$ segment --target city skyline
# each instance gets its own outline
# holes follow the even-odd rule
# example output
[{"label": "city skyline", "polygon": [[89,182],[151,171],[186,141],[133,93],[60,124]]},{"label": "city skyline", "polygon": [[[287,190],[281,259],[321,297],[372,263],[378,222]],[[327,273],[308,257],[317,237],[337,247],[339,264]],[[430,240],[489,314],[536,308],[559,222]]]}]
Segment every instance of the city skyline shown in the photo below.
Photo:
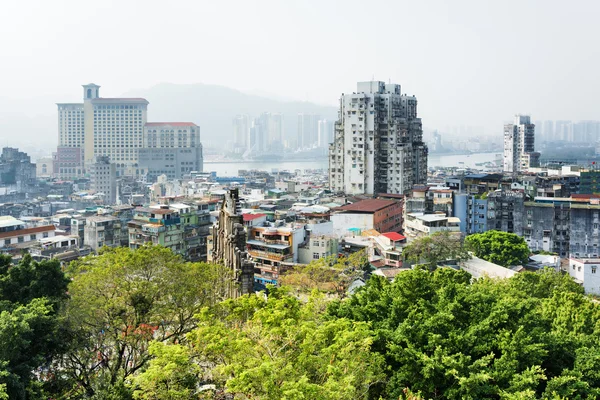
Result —
[{"label": "city skyline", "polygon": [[[404,82],[407,95],[419,93],[423,118],[432,129],[467,124],[484,127],[486,134],[501,133],[507,115],[518,113],[534,115],[541,120],[600,120],[592,96],[600,87],[595,71],[600,61],[600,55],[593,45],[599,29],[592,19],[600,6],[594,3],[578,3],[566,8],[556,1],[506,2],[495,4],[467,1],[450,5],[444,2],[373,2],[374,19],[381,11],[402,17],[400,22],[378,24],[378,30],[366,31],[352,28],[364,22],[363,8],[354,2],[345,3],[342,12],[334,2],[292,4],[273,2],[222,4],[217,3],[183,2],[165,9],[160,2],[146,1],[142,7],[132,2],[107,2],[93,9],[86,3],[63,1],[60,6],[38,1],[32,12],[22,3],[5,3],[0,33],[5,37],[15,37],[3,47],[6,59],[15,61],[5,65],[5,73],[0,79],[0,129],[15,131],[10,121],[16,115],[35,118],[53,113],[51,105],[58,99],[76,101],[69,88],[82,82],[100,82],[111,88],[109,96],[117,97],[165,82],[188,84],[199,82],[239,89],[245,93],[272,94],[273,98],[306,101],[335,106],[341,93],[354,81],[373,79]],[[43,138],[53,133],[54,125],[43,129],[23,125],[25,140]],[[268,42],[279,51],[277,57],[258,57],[254,44]],[[101,39],[114,43],[110,57],[106,57],[93,45]],[[518,47],[527,52],[527,62],[518,62],[509,56]],[[373,57],[362,57],[352,50],[356,47],[370,47]],[[25,14],[29,20],[28,30],[21,30],[16,23]],[[173,54],[185,50],[186,58],[156,57],[155,54]],[[195,23],[198,15],[212,15],[201,24]],[[133,39],[138,32],[143,33],[144,39]],[[223,23],[235,28],[223,31]],[[555,57],[563,53],[575,55],[571,57]],[[390,38],[411,37],[405,41]],[[42,69],[38,60],[46,60]]]}]

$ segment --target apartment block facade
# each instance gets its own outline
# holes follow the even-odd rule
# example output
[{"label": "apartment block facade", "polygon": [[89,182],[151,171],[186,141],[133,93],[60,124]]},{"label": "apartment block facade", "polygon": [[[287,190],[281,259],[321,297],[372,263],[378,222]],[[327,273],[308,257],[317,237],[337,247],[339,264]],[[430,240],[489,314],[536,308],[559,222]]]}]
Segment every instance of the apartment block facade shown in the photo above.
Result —
[{"label": "apartment block facade", "polygon": [[539,166],[539,160],[540,154],[535,151],[535,125],[531,123],[530,116],[524,115],[515,115],[514,124],[506,124],[504,127],[504,150],[503,167],[505,172],[516,173],[526,171],[531,167],[535,167]]},{"label": "apartment block facade", "polygon": [[349,194],[406,193],[412,189],[413,185],[427,183],[427,147],[424,143],[421,119],[417,115],[417,98],[401,93],[401,86],[397,84],[388,84],[378,81],[358,82],[357,92],[350,94],[342,94],[333,143],[329,147],[329,186],[334,191]]}]

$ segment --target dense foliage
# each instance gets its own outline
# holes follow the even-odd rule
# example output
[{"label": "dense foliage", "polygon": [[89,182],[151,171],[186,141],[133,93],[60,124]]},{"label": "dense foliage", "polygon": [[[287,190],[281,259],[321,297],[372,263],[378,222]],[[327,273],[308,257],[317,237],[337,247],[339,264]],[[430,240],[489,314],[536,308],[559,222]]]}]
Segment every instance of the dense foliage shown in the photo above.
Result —
[{"label": "dense foliage", "polygon": [[[0,257],[0,399],[306,399],[600,399],[600,308],[568,276],[547,269],[539,273],[522,273],[505,280],[482,279],[475,281],[463,271],[425,266],[400,273],[393,282],[374,276],[352,296],[332,301],[317,291],[300,299],[285,288],[270,288],[267,293],[224,299],[230,278],[225,268],[207,263],[187,263],[162,247],[145,247],[139,250],[113,249],[71,265],[68,281],[54,261],[34,262],[27,256],[14,266],[7,257]],[[354,258],[328,262],[314,263],[325,271],[340,271],[342,280],[363,268],[363,255]]]},{"label": "dense foliage", "polygon": [[329,312],[334,317],[369,322],[377,338],[374,348],[385,357],[388,367],[388,383],[372,397],[399,398],[407,387],[422,394],[423,398],[466,399],[500,398],[513,399],[556,398],[599,398],[600,391],[600,310],[569,277],[549,270],[541,273],[523,273],[507,280],[482,279],[472,283],[468,273],[447,269],[439,269],[432,273],[422,269],[416,269],[399,275],[392,284],[375,276],[354,296],[344,301],[336,301],[330,305]]},{"label": "dense foliage", "polygon": [[34,262],[28,255],[23,257],[18,264],[12,266],[11,257],[0,255],[0,399],[14,399],[37,398],[40,394],[40,387],[36,382],[36,375],[42,376],[49,361],[63,349],[64,341],[61,336],[61,322],[58,313],[63,303],[67,298],[67,280],[62,272],[58,262],[52,261]]},{"label": "dense foliage", "polygon": [[[135,395],[144,399],[179,398],[197,398],[190,395],[196,387],[198,379],[193,379],[197,374],[204,383],[208,380],[240,398],[267,399],[366,399],[371,386],[385,379],[383,355],[370,351],[374,338],[367,322],[356,322],[343,318],[326,318],[324,296],[313,294],[306,304],[278,289],[271,288],[268,299],[254,295],[226,301],[212,311],[205,309],[200,317],[200,324],[189,336],[189,346],[163,346],[156,348],[157,358],[151,362],[150,367],[136,379],[138,390]],[[169,365],[178,365],[176,369],[165,367]]]},{"label": "dense foliage", "polygon": [[453,233],[449,231],[438,231],[436,233],[416,239],[404,247],[402,254],[405,260],[413,264],[421,264],[425,265],[432,270],[436,268],[439,264],[449,260],[456,261],[463,261],[469,259],[470,256],[462,241],[460,234]]},{"label": "dense foliage", "polygon": [[524,239],[516,234],[493,230],[482,233],[474,234],[467,236],[466,241],[467,248],[480,258],[506,267],[514,265],[522,265],[527,263],[530,252],[527,244]]},{"label": "dense foliage", "polygon": [[164,342],[174,342],[182,340],[197,324],[195,317],[204,307],[213,305],[225,299],[225,291],[229,284],[228,273],[223,267],[204,263],[186,263],[168,249],[155,246],[141,248],[135,251],[125,248],[108,249],[96,257],[87,257],[73,264],[70,269],[72,280],[69,286],[70,299],[65,308],[64,317],[69,333],[69,349],[52,365],[56,385],[60,385],[66,398],[72,398],[98,396],[98,392],[113,391],[131,376],[144,369],[152,356],[149,351],[151,341]]}]

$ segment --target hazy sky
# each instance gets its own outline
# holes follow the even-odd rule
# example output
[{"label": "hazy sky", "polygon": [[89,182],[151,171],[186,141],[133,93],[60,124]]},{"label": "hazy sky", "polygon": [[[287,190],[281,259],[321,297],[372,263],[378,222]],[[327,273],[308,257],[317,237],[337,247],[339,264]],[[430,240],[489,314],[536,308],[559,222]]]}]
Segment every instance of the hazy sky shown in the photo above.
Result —
[{"label": "hazy sky", "polygon": [[420,114],[426,126],[439,129],[449,125],[484,125],[487,134],[500,133],[502,123],[516,113],[531,113],[533,119],[600,119],[598,104],[600,57],[599,1],[430,1],[350,1],[305,0],[257,1],[154,1],[4,1],[0,6],[0,40],[1,46],[0,105],[31,115],[55,112],[55,102],[80,100],[80,85],[91,81],[101,85],[103,97],[117,96],[136,88],[146,88],[161,82],[218,84],[248,91],[259,91],[290,98],[335,105],[341,93],[355,90],[356,81],[375,79],[401,83],[405,92],[418,96]]}]

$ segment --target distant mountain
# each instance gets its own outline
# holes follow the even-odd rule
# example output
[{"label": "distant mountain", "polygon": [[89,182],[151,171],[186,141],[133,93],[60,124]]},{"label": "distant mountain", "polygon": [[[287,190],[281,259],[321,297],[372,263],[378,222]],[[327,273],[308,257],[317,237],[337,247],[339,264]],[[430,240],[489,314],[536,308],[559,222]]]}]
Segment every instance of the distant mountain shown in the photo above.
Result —
[{"label": "distant mountain", "polygon": [[247,114],[251,116],[257,116],[264,112],[281,112],[284,116],[284,134],[286,138],[293,138],[297,133],[297,114],[302,112],[318,114],[325,118],[333,120],[337,118],[337,108],[319,105],[313,103],[296,101],[285,101],[246,93],[222,86],[202,84],[178,84],[162,83],[148,89],[136,90],[125,93],[123,97],[144,97],[149,101],[148,122],[183,121],[197,123],[201,128],[202,141],[208,145],[223,147],[227,140],[231,140],[233,135],[232,120],[237,114]]}]

